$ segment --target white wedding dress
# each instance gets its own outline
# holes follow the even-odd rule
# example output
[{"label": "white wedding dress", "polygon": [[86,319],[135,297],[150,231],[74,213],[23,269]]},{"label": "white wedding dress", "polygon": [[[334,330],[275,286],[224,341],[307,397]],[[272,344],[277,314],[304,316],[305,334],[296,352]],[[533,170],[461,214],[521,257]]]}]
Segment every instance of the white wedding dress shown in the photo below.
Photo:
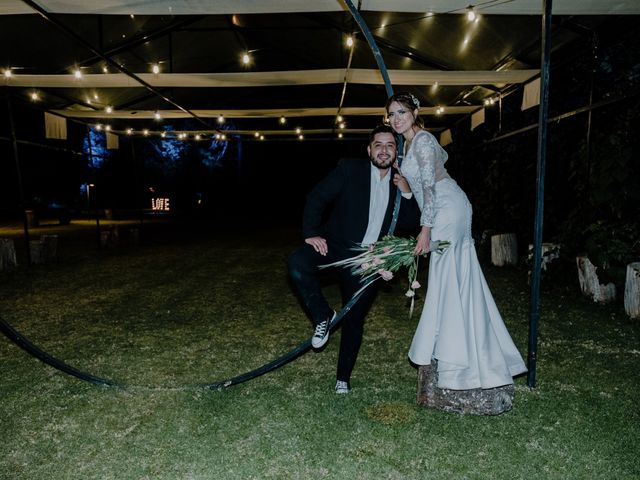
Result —
[{"label": "white wedding dress", "polygon": [[409,352],[410,361],[418,365],[429,365],[434,358],[438,362],[438,387],[459,390],[492,388],[513,383],[513,377],[526,371],[525,365],[504,324],[485,279],[478,261],[471,233],[472,208],[465,194],[448,174],[444,166],[448,155],[429,132],[421,130],[414,137],[401,167],[401,172],[407,179],[421,209],[421,225],[431,226],[431,241],[446,240],[452,244],[442,253],[431,252],[425,303]]}]

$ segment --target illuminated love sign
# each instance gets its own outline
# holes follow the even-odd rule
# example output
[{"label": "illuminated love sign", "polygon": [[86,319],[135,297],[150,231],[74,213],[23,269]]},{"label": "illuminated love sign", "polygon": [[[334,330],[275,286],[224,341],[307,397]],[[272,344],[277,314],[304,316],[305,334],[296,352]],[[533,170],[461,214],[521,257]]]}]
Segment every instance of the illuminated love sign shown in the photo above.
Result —
[{"label": "illuminated love sign", "polygon": [[170,209],[170,199],[168,198],[152,198],[151,201],[152,206],[152,210],[157,211],[169,211]]}]

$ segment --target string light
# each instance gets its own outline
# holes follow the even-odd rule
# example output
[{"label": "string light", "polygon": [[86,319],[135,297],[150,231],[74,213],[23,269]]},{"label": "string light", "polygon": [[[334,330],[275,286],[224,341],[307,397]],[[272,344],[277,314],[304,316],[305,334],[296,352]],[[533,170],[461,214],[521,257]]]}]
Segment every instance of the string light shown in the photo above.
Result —
[{"label": "string light", "polygon": [[104,65],[102,68],[102,72],[106,74],[109,72],[107,65]]},{"label": "string light", "polygon": [[221,114],[220,114],[217,119],[217,122],[220,124],[224,123],[225,120],[223,115]]},{"label": "string light", "polygon": [[300,140],[304,140],[304,135],[300,134],[298,136],[299,141]]},{"label": "string light", "polygon": [[296,133],[296,134],[300,135],[301,133],[301,129],[300,127],[296,127],[295,131]]},{"label": "string light", "polygon": [[159,74],[160,70],[160,68],[159,64],[155,63],[152,66],[152,73],[155,74]]},{"label": "string light", "polygon": [[199,140],[201,139],[201,135],[200,134],[196,134],[195,136],[195,140]]},{"label": "string light", "polygon": [[105,129],[107,132],[111,131],[111,127],[110,125],[106,125],[105,128]]},{"label": "string light", "polygon": [[444,113],[444,107],[440,106],[439,105],[436,109],[436,114],[439,115],[443,113]]},{"label": "string light", "polygon": [[226,141],[227,138],[225,134],[222,134],[221,136],[221,140]]},{"label": "string light", "polygon": [[339,124],[339,128],[342,129],[344,129],[346,125],[344,124],[346,123],[342,122]]},{"label": "string light", "polygon": [[11,68],[8,68],[3,71],[5,77],[8,78],[12,77],[12,73]]},{"label": "string light", "polygon": [[249,55],[248,52],[245,52],[242,56],[242,62],[244,65],[248,65],[250,63],[250,59],[251,60]]},{"label": "string light", "polygon": [[30,95],[31,100],[34,101],[38,101],[40,98],[38,93],[36,92],[32,92]]},{"label": "string light", "polygon": [[471,21],[475,21],[477,19],[477,15],[473,6],[474,5],[471,5],[467,7],[467,20],[471,22]]},{"label": "string light", "polygon": [[338,122],[342,122],[343,121],[343,117],[342,115],[338,115],[336,118],[337,123]]},{"label": "string light", "polygon": [[281,116],[279,120],[280,125],[281,124],[285,124],[286,122],[286,118],[283,116]]},{"label": "string light", "polygon": [[343,133],[341,132],[339,133],[338,134],[338,138],[341,138],[339,139],[343,138]]},{"label": "string light", "polygon": [[218,133],[215,134],[215,139],[218,140],[221,138],[221,135]]},{"label": "string light", "polygon": [[105,108],[105,112],[108,114],[111,114],[113,112],[113,108],[112,106],[108,106]]},{"label": "string light", "polygon": [[352,47],[354,43],[354,40],[352,35],[348,35],[346,40],[346,44],[348,47]]},{"label": "string light", "polygon": [[102,130],[102,126],[101,124],[97,124],[95,127],[95,128],[97,131],[101,131]]},{"label": "string light", "polygon": [[260,133],[256,131],[255,133],[254,131],[254,137],[257,138],[261,137]]},{"label": "string light", "polygon": [[94,100],[97,100],[95,101],[99,100],[99,97],[97,93],[95,91],[93,95]]},{"label": "string light", "polygon": [[160,136],[162,137],[160,138],[164,138],[166,137],[166,133],[164,130],[163,132],[161,132]]},{"label": "string light", "polygon": [[132,128],[128,128],[127,130],[126,128],[126,133],[127,135],[131,135],[133,134],[133,130]]},{"label": "string light", "polygon": [[75,78],[77,79],[81,79],[82,77],[82,73],[80,69],[75,69],[73,73]]},{"label": "string light", "polygon": [[156,111],[154,114],[154,118],[157,122],[158,121],[162,119],[161,115],[159,111]]},{"label": "string light", "polygon": [[146,136],[150,135],[149,134],[149,130],[148,129],[144,129],[143,131],[143,135]]}]

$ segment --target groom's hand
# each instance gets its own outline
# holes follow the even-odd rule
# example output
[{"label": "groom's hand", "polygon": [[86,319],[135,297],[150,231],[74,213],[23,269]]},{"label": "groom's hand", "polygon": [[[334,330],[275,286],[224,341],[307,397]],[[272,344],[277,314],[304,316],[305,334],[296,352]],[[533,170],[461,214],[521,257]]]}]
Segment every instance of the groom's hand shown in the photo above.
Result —
[{"label": "groom's hand", "polygon": [[316,252],[320,253],[321,255],[326,256],[328,251],[327,243],[325,238],[318,236],[313,237],[305,238],[305,243],[306,243],[312,246]]}]

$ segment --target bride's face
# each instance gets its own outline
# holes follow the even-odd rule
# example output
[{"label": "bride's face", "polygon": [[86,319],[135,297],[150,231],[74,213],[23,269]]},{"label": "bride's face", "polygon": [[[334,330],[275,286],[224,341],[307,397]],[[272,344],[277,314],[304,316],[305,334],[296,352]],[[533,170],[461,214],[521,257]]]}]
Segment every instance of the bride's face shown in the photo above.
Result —
[{"label": "bride's face", "polygon": [[394,101],[389,106],[387,117],[392,128],[399,134],[403,134],[413,127],[417,113],[416,111],[412,111],[400,103]]}]

